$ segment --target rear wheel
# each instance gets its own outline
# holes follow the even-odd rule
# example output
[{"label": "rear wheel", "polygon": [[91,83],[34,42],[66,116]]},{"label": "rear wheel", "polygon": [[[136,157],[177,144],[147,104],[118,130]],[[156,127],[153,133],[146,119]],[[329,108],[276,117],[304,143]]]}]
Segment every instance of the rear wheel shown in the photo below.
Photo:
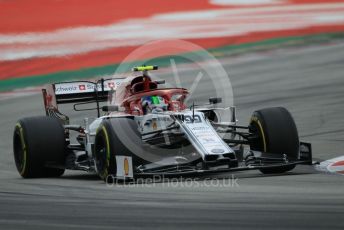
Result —
[{"label": "rear wheel", "polygon": [[61,123],[57,119],[44,116],[34,117],[24,118],[18,121],[14,129],[13,142],[13,148],[15,164],[20,175],[25,178],[42,177],[57,177],[62,175],[65,170],[60,168],[53,168],[47,167],[47,164],[51,164],[63,166],[65,158],[65,142],[64,129]]},{"label": "rear wheel", "polygon": [[[254,112],[251,118],[250,126],[250,132],[254,134],[257,138],[251,141],[250,146],[251,150],[255,150],[269,153],[282,154],[286,154],[289,160],[294,160],[298,159],[299,151],[299,139],[297,129],[294,121],[291,115],[285,108],[281,107],[275,107],[259,110]],[[296,166],[292,165],[293,166],[285,166],[269,168],[260,170],[261,172],[266,174],[275,173],[282,173],[291,170]]]}]

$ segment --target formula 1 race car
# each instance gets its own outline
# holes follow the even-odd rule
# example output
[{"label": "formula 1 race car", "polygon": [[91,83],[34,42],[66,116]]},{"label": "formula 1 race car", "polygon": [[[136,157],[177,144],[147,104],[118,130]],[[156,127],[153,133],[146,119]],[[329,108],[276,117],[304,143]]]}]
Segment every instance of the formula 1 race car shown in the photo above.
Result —
[{"label": "formula 1 race car", "polygon": [[[31,117],[20,119],[15,126],[13,141],[14,159],[20,175],[25,178],[40,177],[60,177],[66,169],[95,172],[105,181],[109,176],[121,180],[131,179],[143,176],[166,175],[187,175],[249,170],[257,169],[266,174],[288,172],[298,164],[312,164],[311,144],[299,141],[297,129],[291,114],[283,107],[266,108],[254,112],[248,126],[237,125],[235,107],[220,108],[216,105],[222,102],[222,98],[210,98],[208,103],[201,106],[193,104],[190,108],[184,103],[189,93],[185,88],[165,88],[161,86],[166,82],[162,80],[152,80],[147,71],[158,69],[154,66],[141,66],[133,68],[133,73],[125,78],[100,79],[99,81],[78,81],[55,83],[42,90],[43,94],[46,116]],[[59,111],[58,104],[72,103],[76,111],[82,110],[82,106],[88,103],[95,103],[98,117],[91,122],[86,117],[82,125],[70,124],[69,117]],[[230,115],[230,122],[223,122],[222,112]],[[70,139],[74,131],[75,140]]]}]

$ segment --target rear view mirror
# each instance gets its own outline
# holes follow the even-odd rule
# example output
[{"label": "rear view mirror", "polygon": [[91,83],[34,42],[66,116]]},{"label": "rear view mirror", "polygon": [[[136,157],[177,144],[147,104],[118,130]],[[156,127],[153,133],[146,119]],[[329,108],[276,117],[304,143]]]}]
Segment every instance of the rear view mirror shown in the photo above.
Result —
[{"label": "rear view mirror", "polygon": [[217,104],[222,102],[222,98],[218,98],[214,97],[213,98],[209,98],[209,103],[212,104]]},{"label": "rear view mirror", "polygon": [[103,112],[111,112],[118,111],[118,109],[119,109],[117,105],[106,105],[108,106],[103,106],[102,109]]}]

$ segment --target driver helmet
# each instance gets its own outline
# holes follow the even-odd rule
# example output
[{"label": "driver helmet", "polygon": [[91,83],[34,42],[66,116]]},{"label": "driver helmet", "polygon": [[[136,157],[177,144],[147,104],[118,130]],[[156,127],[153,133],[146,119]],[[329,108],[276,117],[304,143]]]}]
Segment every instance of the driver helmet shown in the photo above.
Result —
[{"label": "driver helmet", "polygon": [[155,113],[162,112],[167,110],[168,105],[163,97],[159,96],[146,96],[141,98],[141,102],[144,115],[145,114],[152,112],[150,113]]}]

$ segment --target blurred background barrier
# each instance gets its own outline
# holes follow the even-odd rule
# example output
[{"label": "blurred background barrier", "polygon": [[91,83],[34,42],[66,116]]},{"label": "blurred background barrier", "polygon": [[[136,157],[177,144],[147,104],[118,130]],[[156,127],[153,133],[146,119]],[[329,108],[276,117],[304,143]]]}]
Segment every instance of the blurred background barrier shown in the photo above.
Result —
[{"label": "blurred background barrier", "polygon": [[[29,0],[25,1],[0,1],[0,91],[7,91],[17,88],[40,85],[50,82],[83,78],[90,78],[102,75],[108,75],[115,72],[117,66],[127,55],[138,47],[150,41],[165,39],[181,39],[189,41],[210,50],[216,56],[223,56],[245,52],[254,49],[261,49],[301,43],[319,42],[335,39],[342,39],[344,32],[344,1],[333,0],[195,0],[157,1],[153,0],[139,1],[119,1],[63,0],[58,1],[48,0]],[[167,50],[163,52],[153,52],[142,58],[158,58],[154,60],[163,67],[169,55],[176,54],[174,50]],[[136,62],[135,57],[131,61]]]}]

